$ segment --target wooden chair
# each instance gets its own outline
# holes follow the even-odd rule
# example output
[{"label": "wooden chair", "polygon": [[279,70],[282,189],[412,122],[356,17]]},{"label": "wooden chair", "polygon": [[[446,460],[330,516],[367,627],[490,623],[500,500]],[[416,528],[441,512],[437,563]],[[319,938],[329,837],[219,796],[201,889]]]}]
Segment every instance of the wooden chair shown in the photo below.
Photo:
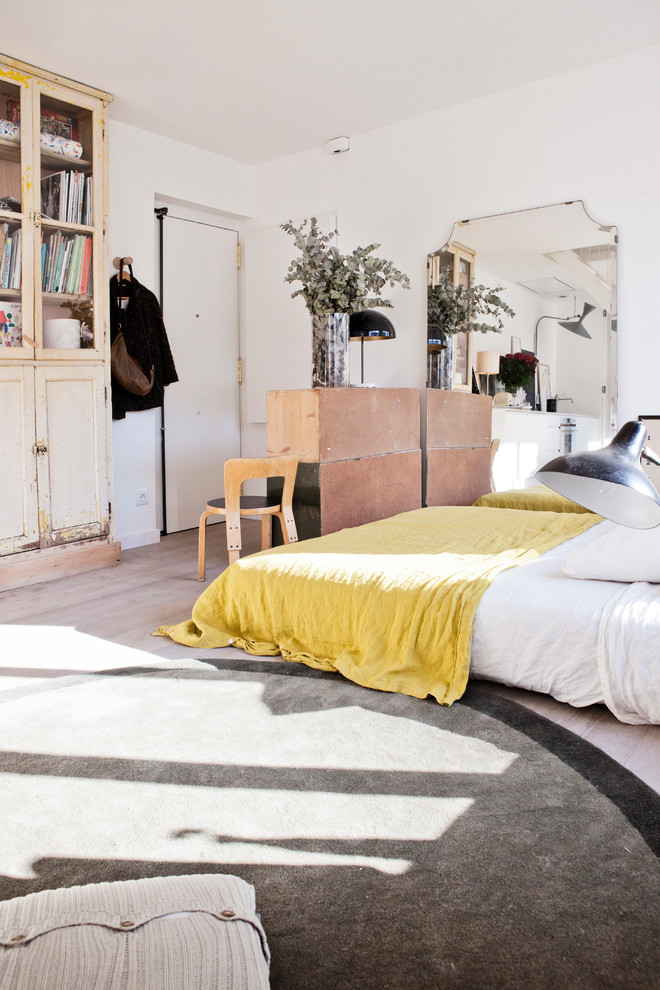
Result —
[{"label": "wooden chair", "polygon": [[[297,534],[292,507],[293,492],[299,457],[291,455],[250,458],[231,458],[226,461],[224,467],[225,497],[210,500],[200,518],[199,530],[198,577],[201,582],[205,579],[206,563],[206,520],[209,515],[218,514],[225,516],[228,553],[230,564],[239,559],[241,547],[241,516],[262,516],[262,550],[271,546],[271,530],[272,516],[276,515],[280,520],[284,543],[297,542]],[[241,484],[248,479],[282,477],[284,481],[281,503],[269,504],[268,498],[263,496],[241,496]]]}]

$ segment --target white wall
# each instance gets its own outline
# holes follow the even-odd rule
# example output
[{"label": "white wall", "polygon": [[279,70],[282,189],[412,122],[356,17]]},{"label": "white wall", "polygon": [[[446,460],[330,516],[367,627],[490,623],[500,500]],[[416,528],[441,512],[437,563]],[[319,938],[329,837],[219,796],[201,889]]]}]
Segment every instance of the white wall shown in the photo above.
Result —
[{"label": "white wall", "polygon": [[[155,200],[183,204],[239,220],[253,213],[253,168],[112,120],[110,130],[110,256],[133,256],[135,276],[147,287],[157,292],[157,267],[154,212]],[[159,541],[159,529],[157,517],[158,499],[160,410],[148,410],[138,413],[128,413],[125,419],[113,422],[115,500],[117,537],[124,549]],[[147,489],[152,495],[147,506],[135,506],[135,489]]]},{"label": "white wall", "polygon": [[[425,386],[425,255],[447,241],[455,221],[582,198],[590,217],[617,226],[619,235],[619,421],[660,411],[660,396],[652,369],[660,362],[656,289],[660,260],[660,136],[651,123],[657,115],[656,95],[660,88],[660,46],[594,66],[361,135],[351,135],[351,151],[332,157],[320,148],[256,168],[256,223],[273,225],[302,214],[337,212],[342,246],[347,250],[374,240],[383,243],[378,253],[391,259],[413,279],[412,292],[392,291],[397,341],[369,350],[369,379],[380,385]],[[282,361],[286,361],[286,326],[282,326]],[[290,301],[291,308],[303,305],[299,299]],[[282,283],[283,296],[291,289]]]},{"label": "white wall", "polygon": [[[660,337],[655,296],[660,258],[660,136],[653,125],[660,82],[660,45],[631,55],[364,134],[352,135],[350,152],[330,157],[322,147],[252,168],[114,122],[111,128],[111,255],[130,254],[136,259],[136,275],[148,284],[154,273],[153,204],[157,195],[228,214],[252,218],[246,226],[257,229],[313,214],[337,213],[343,250],[380,241],[379,255],[389,258],[412,278],[413,290],[392,289],[397,340],[368,347],[367,380],[382,386],[425,387],[426,255],[448,241],[455,221],[582,198],[590,217],[619,228],[619,421],[660,412],[660,396],[652,370],[660,363]],[[155,422],[151,413],[141,413],[115,425],[115,476],[120,538],[126,547],[157,538],[156,521],[132,505],[134,488],[147,486],[155,476]],[[265,452],[265,425],[244,422],[242,445],[245,454]],[[281,342],[277,358],[283,370],[291,358],[293,343],[285,317],[275,329]],[[292,287],[282,282],[283,312],[291,312],[297,322],[302,301],[289,299]],[[299,388],[311,383],[301,363]],[[255,328],[243,328],[244,341]]]}]

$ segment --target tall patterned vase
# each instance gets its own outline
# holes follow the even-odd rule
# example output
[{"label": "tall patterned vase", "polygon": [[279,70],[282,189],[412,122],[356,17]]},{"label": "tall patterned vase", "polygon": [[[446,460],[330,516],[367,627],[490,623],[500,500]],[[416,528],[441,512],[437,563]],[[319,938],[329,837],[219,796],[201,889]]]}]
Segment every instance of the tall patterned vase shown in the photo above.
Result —
[{"label": "tall patterned vase", "polygon": [[350,385],[348,352],[349,340],[349,315],[344,313],[312,315],[312,388],[331,387],[346,387]]}]

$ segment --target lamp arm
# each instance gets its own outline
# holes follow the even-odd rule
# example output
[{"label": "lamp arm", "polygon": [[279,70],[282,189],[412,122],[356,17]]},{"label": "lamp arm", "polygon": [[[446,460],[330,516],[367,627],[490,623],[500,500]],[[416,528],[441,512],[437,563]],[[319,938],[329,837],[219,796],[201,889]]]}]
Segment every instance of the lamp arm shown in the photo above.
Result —
[{"label": "lamp arm", "polygon": [[538,329],[540,322],[544,319],[556,319],[558,318],[553,316],[545,315],[540,317],[537,321],[535,326],[534,337],[534,353],[538,358]]},{"label": "lamp arm", "polygon": [[657,466],[660,466],[660,457],[656,454],[649,448],[645,446],[642,450],[641,457],[648,463],[652,463]]},{"label": "lamp arm", "polygon": [[[538,329],[540,322],[544,319],[551,319],[559,321],[563,318],[556,316],[547,314],[540,317],[537,321],[535,326],[534,337],[534,353],[538,358]],[[564,318],[567,320],[572,319],[569,317]]]}]

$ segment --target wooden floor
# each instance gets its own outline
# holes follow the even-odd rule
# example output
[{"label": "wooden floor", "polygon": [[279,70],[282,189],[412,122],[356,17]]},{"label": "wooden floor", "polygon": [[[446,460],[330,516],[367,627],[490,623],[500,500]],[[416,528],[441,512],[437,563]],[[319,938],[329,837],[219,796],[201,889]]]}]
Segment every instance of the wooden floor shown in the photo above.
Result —
[{"label": "wooden floor", "polygon": [[[120,565],[0,593],[0,690],[67,673],[148,663],[152,656],[170,660],[208,656],[210,651],[185,648],[166,638],[151,635],[160,624],[172,624],[190,617],[192,606],[205,585],[197,581],[197,530],[165,536],[159,544],[125,551]],[[488,689],[521,703],[594,743],[660,793],[660,726],[636,726],[619,723],[603,705],[580,709],[556,702],[549,697],[492,684]],[[207,551],[208,584],[227,564],[224,524],[208,526]],[[259,549],[260,523],[244,521],[244,553]],[[239,650],[223,650],[221,654],[233,653],[249,663],[251,658]]]}]

